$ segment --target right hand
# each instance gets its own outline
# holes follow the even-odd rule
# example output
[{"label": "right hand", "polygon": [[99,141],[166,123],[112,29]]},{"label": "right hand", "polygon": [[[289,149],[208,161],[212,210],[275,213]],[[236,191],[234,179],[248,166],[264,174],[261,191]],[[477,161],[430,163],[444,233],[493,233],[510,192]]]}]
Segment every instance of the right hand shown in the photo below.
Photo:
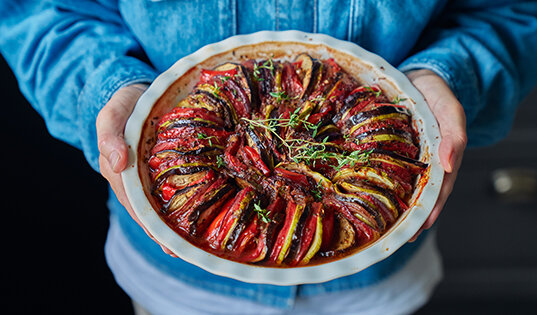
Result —
[{"label": "right hand", "polygon": [[130,215],[143,229],[149,237],[159,244],[164,252],[170,256],[177,257],[171,251],[156,240],[149,232],[141,222],[133,210],[126,195],[121,176],[121,172],[127,167],[128,153],[127,145],[124,140],[124,129],[128,119],[133,110],[138,99],[147,88],[146,84],[133,84],[120,89],[114,94],[106,105],[102,108],[97,117],[96,123],[98,146],[100,154],[99,159],[100,170],[102,175],[107,179],[120,202],[127,210]]}]

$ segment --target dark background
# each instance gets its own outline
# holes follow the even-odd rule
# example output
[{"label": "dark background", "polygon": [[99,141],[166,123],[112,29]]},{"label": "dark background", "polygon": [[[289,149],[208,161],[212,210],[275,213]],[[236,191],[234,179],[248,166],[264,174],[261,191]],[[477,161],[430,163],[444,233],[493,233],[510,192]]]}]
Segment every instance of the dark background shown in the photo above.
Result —
[{"label": "dark background", "polygon": [[[31,107],[20,93],[15,79],[5,62],[0,57],[0,85],[3,109],[2,119],[4,180],[8,190],[4,194],[7,203],[2,216],[4,276],[3,312],[10,314],[131,314],[132,310],[129,298],[116,284],[105,262],[103,249],[108,223],[106,204],[107,185],[104,179],[90,168],[81,152],[50,136],[42,119]],[[494,191],[491,180],[492,172],[499,169],[521,169],[524,175],[537,171],[537,89],[521,105],[512,131],[506,139],[491,147],[468,150],[454,191],[437,224],[439,245],[444,258],[445,278],[428,304],[418,314],[537,314],[537,191],[499,195]]]}]

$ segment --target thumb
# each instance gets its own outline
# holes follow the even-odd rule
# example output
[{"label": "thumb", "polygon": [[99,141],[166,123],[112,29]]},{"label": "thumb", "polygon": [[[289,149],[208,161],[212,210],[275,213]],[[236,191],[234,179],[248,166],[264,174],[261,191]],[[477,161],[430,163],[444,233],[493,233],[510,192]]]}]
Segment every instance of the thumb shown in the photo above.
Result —
[{"label": "thumb", "polygon": [[141,84],[136,84],[122,88],[115,93],[106,105],[102,108],[97,117],[96,123],[98,147],[101,155],[108,163],[111,170],[116,173],[123,171],[127,165],[128,153],[127,147],[123,135],[125,126],[130,115],[138,99],[148,86]]}]

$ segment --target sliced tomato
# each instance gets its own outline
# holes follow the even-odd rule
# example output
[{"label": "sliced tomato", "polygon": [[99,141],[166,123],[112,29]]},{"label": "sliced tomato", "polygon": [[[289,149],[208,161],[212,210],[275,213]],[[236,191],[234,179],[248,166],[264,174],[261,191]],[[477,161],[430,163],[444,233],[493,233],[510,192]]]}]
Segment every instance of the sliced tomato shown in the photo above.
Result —
[{"label": "sliced tomato", "polygon": [[208,83],[212,84],[215,79],[219,77],[231,78],[235,76],[237,74],[237,70],[238,69],[235,68],[231,69],[219,71],[217,70],[212,70],[204,69],[201,71],[200,80],[198,84]]},{"label": "sliced tomato", "polygon": [[285,63],[283,68],[282,75],[282,87],[288,97],[293,98],[302,95],[303,91],[302,83],[300,79],[297,74],[296,70],[293,64],[289,63]]}]

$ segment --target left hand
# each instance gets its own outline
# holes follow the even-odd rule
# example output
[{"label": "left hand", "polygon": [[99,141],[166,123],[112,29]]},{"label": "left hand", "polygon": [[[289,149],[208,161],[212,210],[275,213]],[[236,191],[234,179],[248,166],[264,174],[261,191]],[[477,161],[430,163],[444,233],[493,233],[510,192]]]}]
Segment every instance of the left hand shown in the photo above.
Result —
[{"label": "left hand", "polygon": [[124,140],[123,135],[125,126],[130,115],[133,110],[138,99],[146,89],[148,85],[142,84],[134,84],[122,88],[117,91],[99,113],[96,122],[98,145],[100,153],[99,162],[101,174],[106,178],[118,199],[126,209],[132,218],[139,224],[149,237],[159,244],[164,252],[173,257],[177,257],[174,253],[156,240],[138,218],[131,205],[126,195],[121,176],[121,172],[127,167],[128,152],[127,145]]},{"label": "left hand", "polygon": [[409,72],[406,74],[415,87],[422,93],[432,112],[436,118],[440,128],[440,133],[442,137],[438,152],[440,160],[445,172],[443,181],[437,201],[431,213],[420,229],[409,242],[414,242],[422,231],[430,228],[437,219],[445,204],[453,188],[462,160],[464,151],[467,143],[466,126],[466,118],[462,106],[444,80],[432,71],[423,69]]}]

